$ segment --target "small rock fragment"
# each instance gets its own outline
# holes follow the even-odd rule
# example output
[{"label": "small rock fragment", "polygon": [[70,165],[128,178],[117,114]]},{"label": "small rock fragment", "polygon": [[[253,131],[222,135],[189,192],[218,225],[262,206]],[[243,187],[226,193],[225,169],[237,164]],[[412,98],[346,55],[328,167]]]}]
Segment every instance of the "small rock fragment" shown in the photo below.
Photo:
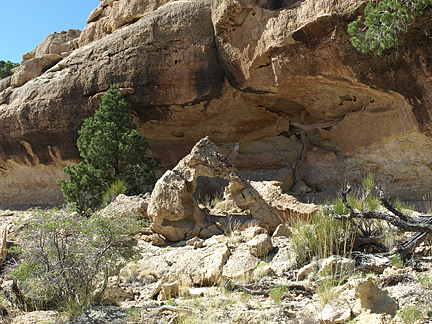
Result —
[{"label": "small rock fragment", "polygon": [[281,236],[285,237],[289,237],[290,233],[290,231],[288,227],[284,224],[280,224],[276,229],[272,237],[281,237]]},{"label": "small rock fragment", "polygon": [[151,234],[151,239],[152,245],[159,246],[165,245],[166,243],[165,238],[161,235],[156,233],[152,235]]}]

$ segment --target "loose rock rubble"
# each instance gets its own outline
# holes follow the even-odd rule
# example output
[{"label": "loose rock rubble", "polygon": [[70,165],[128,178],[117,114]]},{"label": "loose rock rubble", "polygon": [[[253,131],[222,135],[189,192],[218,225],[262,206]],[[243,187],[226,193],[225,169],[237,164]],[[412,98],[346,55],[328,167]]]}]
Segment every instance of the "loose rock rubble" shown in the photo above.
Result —
[{"label": "loose rock rubble", "polygon": [[[358,323],[404,323],[394,312],[408,305],[431,308],[432,292],[418,283],[417,276],[428,275],[432,278],[432,257],[423,255],[420,261],[427,271],[419,272],[410,268],[396,268],[387,262],[384,271],[373,272],[365,278],[362,273],[353,273],[340,285],[333,288],[339,294],[324,305],[317,289],[319,281],[329,272],[347,273],[353,270],[355,260],[334,256],[313,262],[302,268],[298,267],[295,255],[291,248],[291,238],[286,236],[269,236],[267,229],[254,225],[235,233],[215,235],[207,239],[194,238],[157,246],[142,239],[147,235],[135,234],[142,256],[140,260],[128,263],[117,276],[110,277],[104,296],[105,305],[93,309],[68,323],[179,323],[186,318],[215,323],[345,323],[353,319]],[[53,323],[60,318],[58,313],[51,311],[43,311],[24,313],[14,313],[13,323]],[[13,223],[28,216],[29,212],[17,212]],[[1,286],[4,291],[11,282],[3,279]],[[422,323],[427,323],[428,318],[426,313]]]}]

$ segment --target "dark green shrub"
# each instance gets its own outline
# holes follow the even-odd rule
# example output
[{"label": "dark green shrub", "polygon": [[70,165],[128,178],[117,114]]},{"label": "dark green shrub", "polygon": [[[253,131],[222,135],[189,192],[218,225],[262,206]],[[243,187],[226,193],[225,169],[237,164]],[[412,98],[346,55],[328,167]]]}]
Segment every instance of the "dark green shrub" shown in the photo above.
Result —
[{"label": "dark green shrub", "polygon": [[8,61],[0,60],[0,80],[7,77],[12,75],[13,74],[11,70],[12,69],[19,66],[21,64],[15,63],[10,62],[12,61]]},{"label": "dark green shrub", "polygon": [[402,44],[400,34],[406,32],[410,23],[418,16],[422,15],[424,8],[432,2],[429,0],[377,0],[368,2],[364,10],[364,17],[359,16],[357,20],[348,25],[348,33],[352,35],[351,42],[357,49],[363,53],[372,51],[377,55],[382,55],[385,50],[394,46]]}]

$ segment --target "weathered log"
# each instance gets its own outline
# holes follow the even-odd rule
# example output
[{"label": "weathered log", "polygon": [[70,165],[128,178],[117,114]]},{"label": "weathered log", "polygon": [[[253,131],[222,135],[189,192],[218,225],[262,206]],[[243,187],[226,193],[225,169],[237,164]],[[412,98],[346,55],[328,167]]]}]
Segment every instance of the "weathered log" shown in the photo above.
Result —
[{"label": "weathered log", "polygon": [[307,291],[306,287],[304,285],[296,283],[290,283],[282,285],[269,281],[262,281],[254,283],[246,284],[240,284],[238,283],[234,284],[231,282],[227,282],[226,288],[231,291],[236,290],[243,291],[252,295],[256,295],[269,296],[271,290],[277,288],[284,288],[288,291],[294,291],[299,290],[303,293]]},{"label": "weathered log", "polygon": [[343,204],[348,208],[349,213],[345,215],[338,215],[329,205],[325,205],[326,209],[337,219],[343,220],[362,219],[382,219],[395,226],[404,232],[414,232],[411,238],[401,243],[397,252],[404,258],[406,256],[414,251],[416,247],[429,238],[432,233],[432,216],[428,215],[416,217],[407,216],[390,204],[388,200],[385,198],[382,190],[379,191],[379,198],[383,207],[384,207],[393,214],[376,211],[355,211],[350,205],[347,200],[347,194],[351,191],[351,187],[348,185],[346,189],[341,191],[340,193]]}]

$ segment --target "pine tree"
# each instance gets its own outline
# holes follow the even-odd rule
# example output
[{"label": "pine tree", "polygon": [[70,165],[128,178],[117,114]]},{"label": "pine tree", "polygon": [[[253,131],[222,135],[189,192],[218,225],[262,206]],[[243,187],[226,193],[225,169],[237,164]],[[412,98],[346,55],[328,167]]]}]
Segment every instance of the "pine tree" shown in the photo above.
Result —
[{"label": "pine tree", "polygon": [[0,60],[0,80],[7,77],[12,75],[11,69],[20,65],[21,64],[15,63],[10,62],[12,61],[6,61]]},{"label": "pine tree", "polygon": [[144,186],[154,182],[155,178],[153,169],[160,163],[146,156],[147,151],[150,147],[149,143],[137,131],[131,115],[130,105],[123,99],[117,85],[113,85],[103,97],[99,109],[94,116],[86,119],[80,130],[77,145],[81,155],[85,160],[79,164],[65,167],[64,172],[69,175],[69,180],[60,179],[61,187],[67,202],[75,204],[79,212],[85,212],[89,209],[94,209],[100,206],[104,193],[112,183],[120,179],[127,185],[127,194],[138,194],[144,192]]}]

